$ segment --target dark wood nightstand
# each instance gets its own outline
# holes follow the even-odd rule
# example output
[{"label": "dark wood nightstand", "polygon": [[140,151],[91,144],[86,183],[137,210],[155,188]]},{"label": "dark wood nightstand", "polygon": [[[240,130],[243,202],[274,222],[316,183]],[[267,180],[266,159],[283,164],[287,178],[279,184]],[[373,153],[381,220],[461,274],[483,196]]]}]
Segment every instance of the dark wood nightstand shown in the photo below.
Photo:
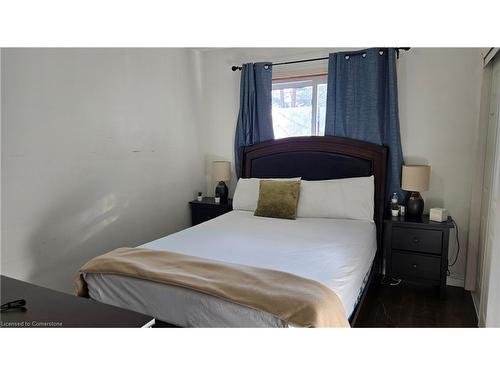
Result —
[{"label": "dark wood nightstand", "polygon": [[192,225],[196,225],[226,213],[232,210],[232,199],[228,199],[228,203],[215,203],[214,197],[204,197],[201,202],[194,200],[190,202],[191,211]]},{"label": "dark wood nightstand", "polygon": [[442,223],[430,221],[428,215],[424,215],[421,220],[415,221],[408,220],[404,217],[391,217],[384,220],[384,246],[386,262],[386,275],[390,278],[399,279],[439,286],[441,296],[443,297],[446,289],[446,283],[448,264],[449,229],[454,227],[451,215],[447,221]]}]

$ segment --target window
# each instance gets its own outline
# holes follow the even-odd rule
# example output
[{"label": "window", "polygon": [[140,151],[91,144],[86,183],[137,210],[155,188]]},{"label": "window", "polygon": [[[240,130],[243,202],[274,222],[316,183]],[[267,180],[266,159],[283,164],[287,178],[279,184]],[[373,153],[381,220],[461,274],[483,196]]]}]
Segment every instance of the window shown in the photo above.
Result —
[{"label": "window", "polygon": [[327,75],[319,75],[302,78],[298,77],[284,80],[280,79],[273,80],[272,95],[272,111],[274,135],[275,139],[297,136],[324,135],[326,106],[327,84]]}]

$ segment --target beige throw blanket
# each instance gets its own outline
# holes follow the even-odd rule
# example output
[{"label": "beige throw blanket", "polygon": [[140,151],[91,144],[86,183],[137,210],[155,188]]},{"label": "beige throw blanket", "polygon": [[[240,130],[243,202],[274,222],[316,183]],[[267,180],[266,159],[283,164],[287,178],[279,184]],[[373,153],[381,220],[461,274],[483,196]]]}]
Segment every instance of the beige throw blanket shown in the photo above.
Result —
[{"label": "beige throw blanket", "polygon": [[238,304],[264,311],[294,325],[306,327],[349,327],[342,304],[336,294],[321,283],[284,272],[215,261],[172,252],[133,248],[119,248],[91,260],[82,267],[76,276],[76,293],[80,296],[88,297],[88,288],[83,276],[84,273],[100,273],[122,275],[186,288],[214,296]]}]

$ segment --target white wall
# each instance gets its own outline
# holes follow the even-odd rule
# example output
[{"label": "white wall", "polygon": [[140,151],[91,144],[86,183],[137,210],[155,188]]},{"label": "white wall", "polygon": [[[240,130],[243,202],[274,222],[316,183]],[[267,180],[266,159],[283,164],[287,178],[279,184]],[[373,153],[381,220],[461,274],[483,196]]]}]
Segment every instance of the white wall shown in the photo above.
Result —
[{"label": "white wall", "polygon": [[73,275],[84,262],[101,253],[120,246],[135,246],[189,226],[188,201],[204,186],[202,157],[199,148],[195,114],[192,105],[195,92],[192,51],[179,49],[3,49],[1,55],[2,87],[2,273],[57,289],[70,292],[73,288]]},{"label": "white wall", "polygon": [[[466,251],[470,197],[471,191],[475,132],[478,125],[482,61],[481,49],[429,49],[413,48],[407,52],[402,52],[399,62],[399,97],[402,146],[406,163],[429,163],[432,168],[430,191],[423,193],[427,209],[431,207],[446,207],[458,223],[460,231],[461,254],[458,262],[451,272],[455,280],[449,281],[461,285],[464,277],[464,263]],[[322,49],[223,49],[205,50],[201,52],[202,80],[201,86],[204,98],[203,116],[200,131],[203,140],[202,147],[207,161],[216,158],[233,160],[233,141],[239,103],[239,74],[231,71],[230,66],[253,61],[285,61],[290,59],[327,56],[334,48]],[[323,71],[327,69],[326,61],[284,66],[274,68],[273,74],[278,75]],[[450,240],[450,259],[456,250],[456,243],[453,236]],[[211,191],[212,184],[207,176],[207,190]],[[232,190],[235,184],[233,179]]]},{"label": "white wall", "polygon": [[[460,280],[464,279],[470,204],[474,163],[476,130],[479,125],[482,73],[482,60],[481,49],[412,49],[402,58],[399,73],[400,115],[402,144],[405,160],[408,164],[423,162],[430,164],[432,168],[430,190],[423,194],[427,208],[434,207],[446,207],[457,222],[459,228],[461,251],[457,264],[451,270],[451,276]],[[450,242],[450,260],[456,251],[455,233],[451,231]]]}]

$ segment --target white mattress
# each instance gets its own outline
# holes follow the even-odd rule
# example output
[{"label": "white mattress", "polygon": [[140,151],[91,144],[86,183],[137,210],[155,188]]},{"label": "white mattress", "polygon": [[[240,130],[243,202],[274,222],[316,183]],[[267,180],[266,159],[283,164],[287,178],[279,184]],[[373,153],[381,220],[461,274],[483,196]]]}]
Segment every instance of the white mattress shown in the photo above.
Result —
[{"label": "white mattress", "polygon": [[[352,314],[366,275],[369,271],[376,252],[376,225],[369,221],[309,218],[290,220],[257,217],[247,211],[232,211],[217,218],[140,246],[147,249],[164,250],[226,262],[283,271],[320,282],[334,291],[343,303],[347,318]],[[287,323],[267,313],[183,288],[122,276],[103,274],[88,274],[84,276],[88,284],[90,297],[96,300],[151,315],[160,320],[184,327],[285,327]]]}]

